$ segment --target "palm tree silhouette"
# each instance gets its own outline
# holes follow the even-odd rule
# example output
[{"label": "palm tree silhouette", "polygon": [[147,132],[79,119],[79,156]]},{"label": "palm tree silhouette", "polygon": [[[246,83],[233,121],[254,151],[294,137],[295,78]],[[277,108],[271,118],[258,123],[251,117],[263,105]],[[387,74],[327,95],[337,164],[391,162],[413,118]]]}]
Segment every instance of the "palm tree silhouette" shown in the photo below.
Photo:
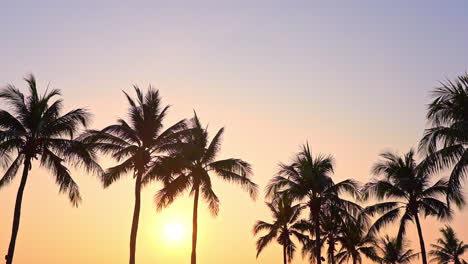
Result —
[{"label": "palm tree silhouette", "polygon": [[426,129],[419,146],[419,150],[429,155],[426,162],[428,170],[432,172],[437,172],[443,169],[453,167],[449,180],[449,185],[450,189],[448,195],[449,201],[453,200],[459,207],[464,204],[463,193],[461,184],[468,172],[468,150],[466,147],[468,143],[468,73],[460,76],[454,81],[448,81],[441,83],[441,87],[437,88],[432,92],[434,99],[429,105],[428,110],[427,117],[433,127]]},{"label": "palm tree silhouette", "polygon": [[11,264],[13,260],[17,236],[19,228],[23,194],[27,181],[29,172],[32,168],[33,160],[38,159],[41,166],[47,168],[52,172],[59,187],[61,193],[68,193],[68,198],[75,207],[82,201],[78,186],[71,176],[69,171],[64,162],[83,167],[89,171],[97,172],[101,170],[99,166],[95,161],[95,154],[89,145],[75,139],[73,135],[88,124],[90,115],[87,110],[79,108],[62,115],[63,105],[62,99],[54,99],[61,95],[59,90],[53,89],[40,95],[37,90],[36,80],[32,74],[24,79],[28,84],[29,94],[26,96],[11,84],[0,90],[0,97],[10,107],[11,112],[0,110],[0,151],[3,162],[7,163],[11,162],[4,175],[0,180],[0,188],[4,187],[13,180],[19,168],[23,165],[23,171],[16,199],[12,231],[8,252],[5,258],[7,264]]},{"label": "palm tree silhouette", "polygon": [[300,242],[307,238],[302,234],[300,229],[297,228],[298,223],[298,219],[303,208],[300,204],[292,205],[292,199],[286,196],[276,197],[272,202],[266,202],[266,204],[269,208],[272,214],[274,220],[273,224],[258,220],[254,226],[253,230],[254,236],[263,231],[268,231],[268,233],[257,240],[257,258],[263,249],[275,239],[283,248],[283,263],[286,264],[292,261],[296,247],[292,240],[292,236],[296,237]]},{"label": "palm tree silhouette", "polygon": [[149,168],[156,168],[151,171],[152,175],[159,170],[163,170],[165,165],[163,162],[166,153],[174,149],[178,140],[179,133],[185,129],[185,120],[180,121],[163,131],[163,121],[167,113],[169,106],[162,107],[161,99],[158,91],[150,86],[145,95],[142,92],[137,86],[133,86],[137,96],[136,101],[124,92],[129,104],[129,123],[122,119],[118,119],[116,124],[108,126],[100,130],[89,130],[81,136],[82,140],[93,144],[94,148],[106,154],[109,154],[120,163],[113,167],[109,168],[101,175],[101,179],[105,188],[106,188],[129,172],[133,172],[133,176],[135,179],[135,200],[133,217],[130,238],[130,249],[129,264],[135,264],[135,259],[136,245],[140,211],[141,203],[141,188],[150,181],[148,173]]},{"label": "palm tree silhouette", "polygon": [[462,264],[467,262],[460,257],[468,250],[468,244],[466,244],[462,241],[459,240],[454,231],[451,227],[447,226],[439,230],[442,234],[442,238],[438,239],[436,244],[431,244],[432,249],[429,253],[432,257],[431,262],[442,264],[447,264],[451,263],[456,264]]},{"label": "palm tree silhouette", "polygon": [[332,157],[319,154],[314,157],[308,144],[305,144],[300,152],[296,156],[290,164],[280,164],[280,169],[277,174],[270,182],[267,187],[267,196],[273,197],[284,193],[291,196],[293,200],[301,201],[305,201],[310,210],[312,225],[314,229],[311,233],[315,235],[315,245],[312,254],[316,261],[316,264],[320,264],[322,260],[321,253],[321,238],[320,217],[322,210],[326,208],[326,203],[332,203],[340,206],[349,212],[358,212],[361,207],[353,202],[340,198],[339,194],[344,191],[357,198],[358,193],[357,183],[352,180],[346,180],[335,184],[330,176],[333,172],[334,161]]},{"label": "palm tree silhouette", "polygon": [[[353,211],[348,211],[346,207],[341,207],[340,205],[333,202],[327,202],[322,206],[322,210],[320,214],[320,234],[321,232],[320,242],[322,247],[327,243],[327,264],[335,264],[337,260],[340,261],[335,254],[337,244],[345,242],[345,236],[349,235],[346,231],[352,227],[355,228],[363,229],[367,226],[368,220],[366,215],[361,214],[362,208],[356,205]],[[304,256],[308,254],[312,263],[316,261],[314,252],[315,248],[315,240],[309,238],[314,236],[314,226],[313,221],[302,220],[295,226],[304,233],[309,233],[311,237],[302,240],[303,246],[302,252]],[[326,259],[322,257],[322,262]]]},{"label": "palm tree silhouette", "polygon": [[250,164],[240,159],[232,158],[220,160],[215,160],[220,151],[221,139],[224,131],[224,127],[219,130],[210,143],[207,128],[203,127],[196,113],[195,113],[188,130],[180,144],[178,152],[174,153],[169,161],[176,169],[166,174],[164,181],[166,186],[158,192],[155,197],[156,207],[160,210],[169,205],[180,195],[190,189],[190,194],[194,196],[193,213],[193,221],[192,244],[191,263],[196,264],[198,205],[200,193],[207,203],[211,213],[216,216],[219,210],[219,200],[212,187],[210,172],[213,172],[223,180],[234,183],[239,184],[248,192],[252,199],[255,199],[257,192],[257,185],[251,181],[250,177],[252,173]]},{"label": "palm tree silhouette", "polygon": [[398,238],[391,238],[388,236],[384,236],[378,240],[375,246],[376,253],[374,261],[383,264],[408,264],[420,254],[414,253],[412,249],[407,249],[407,244],[406,240],[398,241],[397,242]]},{"label": "palm tree silhouette", "polygon": [[441,179],[434,184],[430,186],[430,174],[424,168],[424,162],[417,164],[414,159],[414,152],[411,150],[402,157],[392,153],[386,152],[380,155],[383,159],[376,163],[373,168],[373,174],[377,176],[382,174],[385,178],[377,178],[364,186],[364,198],[375,197],[379,200],[390,199],[394,199],[397,201],[384,202],[369,206],[364,211],[371,216],[378,214],[382,214],[375,222],[369,231],[375,233],[387,224],[396,221],[400,218],[400,225],[398,233],[398,241],[401,241],[406,231],[406,226],[409,221],[415,221],[418,233],[423,264],[427,264],[425,245],[419,217],[420,212],[425,216],[435,216],[439,219],[446,219],[450,218],[452,213],[447,204],[439,199],[439,196],[447,194],[448,188],[447,180]]},{"label": "palm tree silhouette", "polygon": [[375,245],[375,237],[371,234],[366,234],[365,229],[365,225],[361,222],[357,222],[355,223],[349,223],[345,225],[341,228],[341,234],[337,240],[340,243],[341,247],[339,251],[335,256],[339,264],[347,263],[351,259],[353,264],[362,264],[362,254],[372,260],[376,260],[376,255],[374,247]]}]

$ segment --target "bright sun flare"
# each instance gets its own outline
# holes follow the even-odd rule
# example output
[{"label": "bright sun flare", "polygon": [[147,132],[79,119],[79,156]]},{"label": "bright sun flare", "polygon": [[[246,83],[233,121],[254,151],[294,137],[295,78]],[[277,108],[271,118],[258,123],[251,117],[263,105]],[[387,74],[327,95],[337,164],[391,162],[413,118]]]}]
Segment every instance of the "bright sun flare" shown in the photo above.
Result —
[{"label": "bright sun flare", "polygon": [[182,224],[173,222],[173,223],[167,223],[164,229],[165,231],[165,235],[167,238],[168,239],[172,241],[180,241],[183,239],[184,235],[184,227]]}]

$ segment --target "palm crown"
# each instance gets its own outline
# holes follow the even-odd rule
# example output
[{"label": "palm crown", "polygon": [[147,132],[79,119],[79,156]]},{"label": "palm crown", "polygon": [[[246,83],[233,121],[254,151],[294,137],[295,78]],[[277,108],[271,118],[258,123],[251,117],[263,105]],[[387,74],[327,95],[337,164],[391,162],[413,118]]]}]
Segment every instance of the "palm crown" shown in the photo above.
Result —
[{"label": "palm crown", "polygon": [[405,240],[399,241],[395,238],[390,238],[389,236],[385,236],[380,238],[375,245],[376,253],[375,259],[378,263],[385,264],[408,264],[420,254],[414,253],[412,249],[407,249],[407,243]]},{"label": "palm crown", "polygon": [[167,183],[165,187],[156,194],[156,201],[157,207],[161,209],[166,206],[172,203],[176,197],[180,195],[186,190],[190,190],[191,195],[200,192],[208,204],[210,211],[214,216],[219,212],[219,200],[212,188],[211,178],[209,173],[213,172],[222,179],[231,182],[239,184],[249,193],[252,198],[255,198],[257,193],[257,185],[251,181],[250,177],[252,173],[250,164],[240,159],[232,158],[221,160],[215,160],[220,151],[221,141],[224,130],[224,128],[220,129],[209,143],[207,129],[202,127],[197,115],[195,114],[188,129],[185,134],[183,141],[179,143],[179,150],[172,155],[172,159],[166,161],[173,163],[175,169],[168,174],[163,175],[162,179]]},{"label": "palm crown", "polygon": [[133,170],[135,179],[139,174],[142,183],[148,183],[150,178],[144,179],[150,167],[160,164],[166,153],[170,152],[174,148],[180,133],[185,127],[185,120],[180,121],[163,131],[163,121],[166,116],[169,106],[162,107],[161,99],[158,91],[150,86],[145,96],[137,86],[133,86],[137,96],[136,101],[126,93],[124,92],[129,104],[129,123],[123,119],[118,119],[117,123],[106,127],[101,130],[90,130],[82,136],[83,140],[94,144],[94,147],[104,153],[109,154],[121,164],[119,164],[106,170],[102,175],[102,181],[105,187],[107,187],[124,175]]},{"label": "palm crown", "polygon": [[302,230],[297,226],[300,224],[298,220],[300,213],[303,208],[300,204],[292,205],[292,200],[286,196],[276,197],[272,202],[266,202],[266,204],[271,211],[274,222],[270,223],[259,220],[254,226],[253,230],[254,236],[263,231],[267,231],[268,233],[257,240],[257,258],[265,247],[275,239],[283,248],[283,259],[285,264],[292,261],[296,247],[291,237],[296,237],[299,241],[303,241],[307,238],[301,232]]},{"label": "palm crown", "polygon": [[398,241],[401,241],[406,232],[406,226],[409,221],[415,221],[418,231],[423,261],[426,264],[425,253],[425,247],[419,218],[419,214],[422,213],[426,216],[435,216],[440,219],[447,219],[451,217],[452,213],[447,204],[440,200],[440,196],[445,195],[448,190],[447,180],[441,179],[431,186],[430,181],[430,174],[424,168],[424,162],[417,164],[414,158],[414,153],[411,149],[407,154],[402,157],[388,152],[381,154],[382,160],[376,163],[373,168],[373,172],[375,176],[383,175],[383,178],[378,178],[364,186],[364,198],[375,197],[380,200],[385,199],[394,199],[394,201],[384,202],[369,206],[364,211],[371,216],[382,214],[370,228],[370,232],[375,233],[388,224],[400,219],[400,225],[398,233]]},{"label": "palm crown", "polygon": [[267,187],[267,196],[273,197],[277,195],[285,194],[289,195],[292,199],[299,201],[305,201],[310,210],[313,229],[315,230],[310,232],[315,234],[315,245],[311,254],[317,263],[321,263],[321,257],[320,253],[322,244],[320,240],[320,215],[322,211],[328,207],[339,205],[344,210],[350,212],[357,213],[361,207],[353,202],[341,198],[339,194],[344,191],[355,197],[358,197],[357,184],[354,180],[346,180],[335,184],[330,176],[333,172],[334,159],[330,156],[320,155],[313,156],[308,144],[305,144],[301,152],[298,153],[290,164],[280,164],[280,168],[276,176],[270,182]]},{"label": "palm crown", "polygon": [[0,97],[6,101],[11,111],[0,110],[0,152],[3,162],[10,164],[3,177],[0,181],[0,188],[11,182],[16,175],[20,166],[24,163],[28,170],[32,169],[31,159],[39,159],[40,165],[51,170],[59,187],[61,192],[66,192],[73,205],[77,206],[81,199],[78,186],[71,176],[69,170],[63,162],[68,162],[74,165],[82,166],[89,171],[100,171],[100,167],[95,161],[95,154],[88,144],[73,138],[80,128],[88,124],[90,116],[87,110],[79,108],[62,115],[63,105],[62,99],[54,99],[61,95],[59,90],[55,89],[45,92],[42,96],[38,93],[35,79],[32,75],[25,79],[28,83],[29,95],[26,96],[11,84],[0,91]]},{"label": "palm crown", "polygon": [[190,189],[190,194],[194,196],[193,217],[192,250],[191,263],[196,264],[197,227],[198,215],[198,202],[200,194],[207,203],[210,211],[213,215],[217,215],[219,208],[219,200],[213,189],[210,173],[214,173],[223,180],[241,185],[250,195],[254,199],[257,193],[257,185],[251,181],[252,170],[250,164],[240,159],[235,158],[231,158],[220,160],[215,160],[220,151],[221,139],[225,129],[221,128],[209,143],[207,127],[206,129],[202,125],[196,114],[190,122],[189,128],[182,133],[183,135],[181,139],[178,143],[178,147],[165,162],[171,165],[164,171],[160,171],[151,175],[164,181],[165,185],[155,196],[155,200],[158,210],[170,205],[179,195]]},{"label": "palm crown", "polygon": [[448,81],[441,83],[441,87],[437,88],[433,91],[433,101],[429,104],[427,116],[432,128],[426,129],[419,146],[420,150],[428,155],[427,162],[427,169],[433,172],[437,172],[445,168],[453,167],[449,180],[449,185],[450,189],[448,195],[449,201],[454,200],[458,206],[463,206],[463,193],[461,189],[462,180],[465,178],[468,172],[468,151],[467,147],[468,141],[468,73],[457,78],[454,82]]},{"label": "palm crown", "polygon": [[451,227],[447,226],[445,228],[439,229],[443,237],[438,239],[436,244],[431,245],[432,249],[429,253],[432,257],[431,262],[443,264],[450,264],[448,263],[458,264],[467,263],[463,260],[461,258],[468,249],[468,244],[466,244],[462,241],[459,240],[454,231]]},{"label": "palm crown", "polygon": [[354,223],[347,223],[342,226],[340,234],[338,237],[337,241],[339,241],[341,245],[339,252],[334,256],[338,261],[339,264],[346,263],[351,259],[353,264],[361,264],[363,259],[362,260],[362,255],[366,256],[372,260],[376,260],[375,254],[375,237],[371,234],[365,232],[366,225],[366,221],[358,221]]}]

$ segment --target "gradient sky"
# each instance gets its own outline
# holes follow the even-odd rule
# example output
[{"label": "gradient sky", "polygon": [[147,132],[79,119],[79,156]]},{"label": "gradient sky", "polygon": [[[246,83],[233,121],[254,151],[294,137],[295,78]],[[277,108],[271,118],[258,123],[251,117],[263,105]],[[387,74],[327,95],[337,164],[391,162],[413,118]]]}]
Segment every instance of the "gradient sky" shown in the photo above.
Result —
[{"label": "gradient sky", "polygon": [[[92,126],[99,129],[125,114],[127,105],[121,90],[131,91],[132,83],[145,87],[151,83],[160,89],[165,103],[172,105],[166,125],[191,115],[195,108],[204,123],[209,123],[212,132],[223,126],[227,127],[221,157],[242,157],[254,165],[255,181],[263,188],[275,172],[279,161],[288,161],[307,139],[314,151],[333,154],[337,161],[335,179],[355,178],[364,183],[370,178],[370,168],[382,150],[396,150],[402,153],[417,145],[425,126],[425,109],[429,99],[428,92],[446,77],[452,78],[468,69],[467,1],[342,1],[135,1],[131,3],[112,1],[4,1],[0,3],[0,85],[11,83],[24,90],[23,76],[31,72],[35,74],[43,90],[47,84],[62,90],[67,108],[87,107],[95,114]],[[33,163],[34,168],[29,179],[23,202],[22,219],[15,257],[17,264],[36,263],[127,263],[130,226],[133,207],[133,182],[129,176],[104,191],[96,177],[73,169],[73,175],[80,186],[84,201],[78,209],[71,207],[65,195],[58,195],[58,188],[50,175]],[[263,203],[263,194],[255,203],[238,187],[215,180],[215,189],[221,200],[221,212],[213,219],[202,205],[200,214],[198,255],[200,264],[233,263],[281,263],[281,249],[273,244],[256,261],[251,227],[257,219],[270,220],[270,215]],[[153,195],[161,186],[156,184],[144,190],[137,254],[138,263],[189,263],[191,202],[185,197],[163,212],[155,213]],[[19,180],[18,176],[14,183],[0,191],[0,254],[3,258],[9,242],[14,201]],[[163,226],[173,222],[185,225],[185,241],[167,242]],[[427,245],[433,243],[442,224],[429,220],[422,223]],[[468,240],[466,223],[468,212],[457,212],[453,224],[461,239]],[[416,241],[413,225],[409,238]],[[294,263],[305,263],[298,254]],[[103,159],[104,166],[113,165],[112,161]],[[418,250],[418,243],[411,243]]]}]

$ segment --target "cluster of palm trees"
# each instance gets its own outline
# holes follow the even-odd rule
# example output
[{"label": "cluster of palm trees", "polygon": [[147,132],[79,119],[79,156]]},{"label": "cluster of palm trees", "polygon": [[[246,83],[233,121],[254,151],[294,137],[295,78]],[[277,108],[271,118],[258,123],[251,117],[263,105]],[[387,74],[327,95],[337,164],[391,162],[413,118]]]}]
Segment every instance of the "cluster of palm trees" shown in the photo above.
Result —
[{"label": "cluster of palm trees", "polygon": [[[12,264],[19,227],[23,195],[30,170],[37,164],[49,169],[54,176],[61,192],[66,193],[74,206],[78,206],[81,200],[80,191],[67,166],[81,167],[90,173],[98,173],[105,189],[126,174],[132,174],[135,181],[135,202],[130,237],[130,252],[129,263],[134,264],[141,200],[141,189],[154,181],[163,182],[163,188],[155,194],[155,205],[159,210],[170,205],[176,198],[187,192],[194,197],[192,249],[191,263],[196,264],[197,226],[198,205],[200,196],[206,201],[211,212],[216,215],[219,209],[219,200],[212,187],[211,180],[213,174],[224,180],[241,185],[253,199],[257,195],[257,185],[251,181],[252,171],[250,164],[241,159],[233,158],[218,160],[224,129],[220,129],[211,140],[206,127],[204,127],[195,112],[193,119],[180,121],[167,128],[163,126],[169,107],[163,105],[158,91],[150,86],[145,93],[135,86],[136,99],[125,93],[129,106],[127,120],[119,119],[115,123],[100,130],[87,129],[91,114],[85,109],[76,109],[63,114],[63,103],[59,90],[46,90],[43,94],[39,94],[35,78],[31,75],[25,79],[28,84],[29,93],[25,95],[16,87],[9,85],[0,90],[0,101],[9,108],[0,111],[0,159],[6,170],[0,181],[0,189],[9,184],[22,166],[22,175],[16,198],[10,243],[5,259],[7,264]],[[119,164],[103,170],[97,160],[98,154],[110,155]]]},{"label": "cluster of palm trees", "polygon": [[[256,234],[268,231],[257,240],[257,255],[275,239],[283,248],[283,261],[290,264],[299,242],[302,246],[302,254],[317,264],[326,260],[330,264],[341,264],[350,261],[354,264],[361,264],[364,256],[378,263],[394,264],[407,263],[420,255],[423,263],[427,264],[425,244],[419,217],[432,216],[442,220],[451,219],[454,204],[461,209],[465,203],[462,190],[463,180],[468,171],[468,74],[451,81],[447,81],[434,91],[434,98],[427,115],[431,125],[424,133],[418,151],[424,158],[417,163],[413,150],[402,156],[392,153],[383,153],[373,168],[374,178],[362,186],[352,178],[336,183],[333,179],[334,160],[332,156],[313,153],[307,143],[291,162],[280,164],[278,172],[266,187],[266,200],[274,219],[273,223],[258,221],[252,230]],[[250,163],[238,158],[218,159],[224,129],[219,129],[212,139],[196,114],[189,120],[182,120],[168,127],[163,124],[170,107],[163,105],[158,91],[150,86],[145,93],[135,86],[136,98],[125,93],[129,106],[127,119],[119,119],[113,124],[99,130],[89,128],[90,112],[80,108],[64,113],[60,91],[55,89],[39,94],[35,78],[31,75],[26,78],[29,91],[25,94],[11,84],[0,90],[0,101],[8,108],[0,111],[0,161],[6,169],[0,181],[0,189],[9,184],[22,168],[22,173],[15,204],[10,244],[5,258],[7,264],[12,264],[19,227],[23,195],[30,170],[37,165],[48,168],[55,178],[61,192],[66,193],[73,206],[78,206],[81,201],[79,187],[72,177],[68,166],[80,167],[87,172],[99,175],[105,189],[126,174],[132,174],[135,181],[135,202],[130,237],[129,263],[134,264],[141,202],[141,189],[154,182],[161,182],[163,187],[155,194],[155,207],[160,210],[171,204],[180,196],[188,192],[193,198],[193,226],[191,263],[196,264],[198,209],[200,196],[206,202],[211,213],[215,216],[219,210],[219,199],[212,187],[212,176],[216,175],[223,180],[238,184],[254,199],[257,194],[257,185],[251,180],[252,172]],[[428,253],[439,263],[466,264],[461,258],[468,246],[458,239],[450,226],[441,230],[443,235]],[[419,236],[420,254],[407,248],[406,230],[410,222],[415,222]],[[103,170],[98,161],[98,154],[108,155],[116,161],[117,165]],[[400,225],[396,236],[378,236],[383,227],[396,222]],[[433,179],[437,174],[450,170],[448,179]],[[364,206],[363,201],[378,203]]]},{"label": "cluster of palm trees", "polygon": [[[372,169],[373,177],[368,183],[361,185],[353,179],[335,182],[332,177],[335,162],[331,155],[315,154],[306,143],[290,163],[280,163],[278,171],[266,188],[266,201],[274,219],[272,223],[257,220],[253,229],[254,235],[262,234],[257,241],[257,257],[266,246],[274,241],[283,247],[283,263],[291,263],[298,243],[302,245],[302,255],[309,257],[311,262],[318,264],[325,260],[330,264],[351,262],[355,264],[362,264],[363,256],[377,263],[392,264],[404,264],[420,256],[423,264],[427,264],[427,253],[420,218],[430,216],[442,220],[450,220],[453,215],[453,205],[462,208],[465,203],[462,186],[468,170],[468,73],[452,81],[442,82],[440,87],[433,90],[433,101],[429,104],[427,116],[430,126],[425,131],[417,150],[422,157],[421,161],[416,161],[416,153],[412,150],[402,156],[389,152],[382,153]],[[448,227],[441,230],[443,237],[433,244],[429,253],[435,263],[466,263],[461,257],[468,246],[457,238],[452,228]],[[410,222],[415,223],[419,239],[420,253],[407,248],[406,231]],[[381,235],[381,230],[391,223],[397,223],[398,229],[396,236]],[[448,170],[450,174],[448,179],[436,177]],[[364,206],[364,202],[371,205]]]}]

